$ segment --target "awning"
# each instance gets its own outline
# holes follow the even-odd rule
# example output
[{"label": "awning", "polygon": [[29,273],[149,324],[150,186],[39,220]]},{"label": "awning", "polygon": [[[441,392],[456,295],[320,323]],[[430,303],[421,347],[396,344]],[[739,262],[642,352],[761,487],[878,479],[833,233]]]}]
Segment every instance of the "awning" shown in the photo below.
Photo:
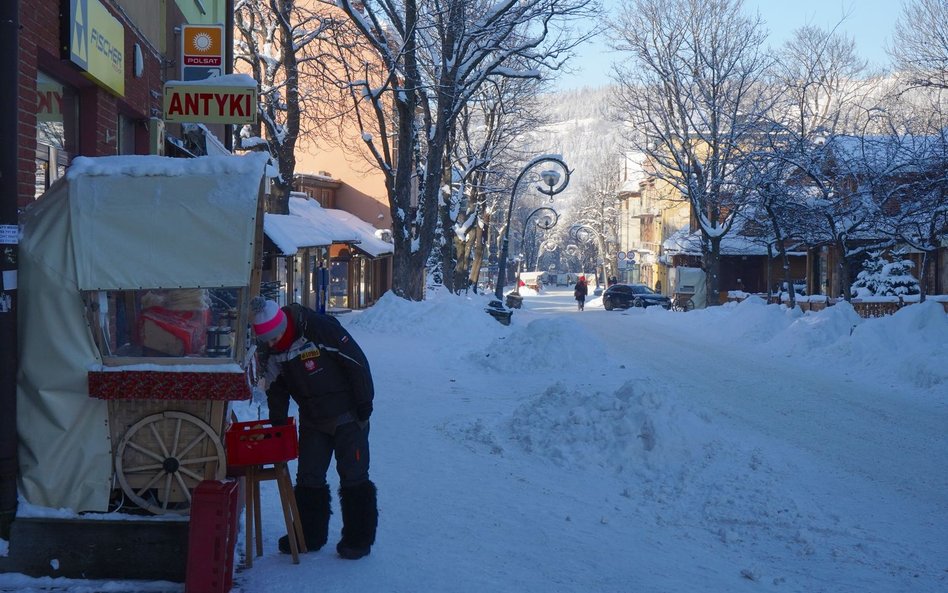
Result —
[{"label": "awning", "polygon": [[264,220],[264,231],[285,256],[295,255],[298,250],[311,247],[324,247],[333,244],[344,244],[373,259],[393,253],[394,248],[392,244],[382,240],[375,235],[378,229],[354,215],[342,210],[323,208],[315,200],[293,196],[289,200],[290,215],[266,214]]},{"label": "awning", "polygon": [[317,228],[308,220],[299,216],[287,215],[266,214],[264,218],[264,232],[278,248],[281,256],[293,256],[301,249],[320,247],[327,247],[333,243],[331,235]]}]

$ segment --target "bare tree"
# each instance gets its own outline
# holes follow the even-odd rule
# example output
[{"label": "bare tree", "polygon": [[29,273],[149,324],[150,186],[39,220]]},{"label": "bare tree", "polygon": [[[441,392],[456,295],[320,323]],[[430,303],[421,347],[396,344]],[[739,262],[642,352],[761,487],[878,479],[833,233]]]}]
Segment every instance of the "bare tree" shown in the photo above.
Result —
[{"label": "bare tree", "polygon": [[445,255],[445,269],[454,269],[452,284],[446,274],[445,285],[456,291],[464,289],[478,280],[491,236],[492,220],[503,219],[492,215],[506,205],[509,185],[516,175],[512,165],[526,160],[522,147],[527,132],[541,124],[543,120],[536,106],[540,82],[532,79],[499,78],[486,82],[459,116],[456,127],[456,141],[452,143],[452,191],[450,209],[453,226],[453,249]]},{"label": "bare tree", "polygon": [[716,304],[719,299],[720,242],[730,229],[734,216],[753,195],[736,181],[747,164],[746,152],[759,130],[762,116],[769,111],[769,88],[764,78],[771,60],[761,49],[766,33],[759,18],[743,14],[743,0],[627,0],[613,28],[615,48],[632,59],[616,69],[619,108],[627,115],[638,137],[645,136],[638,146],[654,164],[655,175],[669,183],[691,202],[692,218],[702,235],[702,265],[708,275],[709,303]]},{"label": "bare tree", "polygon": [[310,133],[323,121],[321,105],[325,104],[325,95],[318,91],[323,86],[316,80],[324,72],[326,61],[319,45],[333,25],[331,20],[297,4],[297,0],[238,0],[235,4],[235,61],[237,71],[248,71],[260,85],[259,119],[255,127],[245,127],[240,133],[238,148],[253,150],[267,149],[275,162],[278,173],[271,189],[269,211],[286,215],[296,166],[296,148],[300,137]]},{"label": "bare tree", "polygon": [[909,0],[903,4],[901,15],[896,22],[892,44],[889,51],[896,67],[907,78],[909,86],[948,89],[948,2],[944,0]]},{"label": "bare tree", "polygon": [[878,214],[877,228],[894,238],[898,246],[906,246],[922,254],[919,276],[921,294],[920,299],[924,302],[929,285],[938,288],[937,281],[931,278],[937,261],[937,254],[948,237],[948,126],[938,112],[929,112],[926,119],[917,115],[907,122],[901,121],[892,127],[893,131],[887,138],[891,147],[889,151],[902,166],[896,175],[878,180],[876,191],[883,199]]},{"label": "bare tree", "polygon": [[434,0],[325,0],[343,11],[359,34],[360,47],[346,48],[338,67],[342,68],[365,144],[385,177],[393,222],[394,256],[393,292],[407,299],[421,300],[425,281],[422,274],[438,241],[444,240],[440,208],[446,207],[440,190],[446,177],[448,152],[457,119],[484,83],[493,78],[539,78],[542,72],[556,71],[585,35],[573,33],[572,27],[586,23],[598,10],[597,0],[504,0],[496,4],[481,0],[457,0],[445,3]]},{"label": "bare tree", "polygon": [[618,275],[617,262],[612,255],[618,247],[619,216],[617,195],[621,184],[620,179],[622,157],[618,153],[602,154],[602,158],[587,177],[588,181],[582,185],[578,207],[574,215],[572,224],[588,227],[590,243],[595,247],[596,262],[602,261],[602,275],[605,280]]},{"label": "bare tree", "polygon": [[856,54],[854,41],[838,32],[836,28],[826,30],[808,26],[797,30],[777,56],[774,80],[780,91],[765,132],[759,138],[754,173],[748,180],[759,196],[757,214],[762,214],[773,234],[771,245],[781,259],[791,306],[795,304],[787,247],[790,237],[818,243],[832,238],[840,253],[839,262],[846,265],[847,240],[858,228],[838,228],[855,220],[864,225],[871,219],[867,216],[852,218],[835,215],[849,209],[833,202],[840,199],[837,184],[840,174],[839,168],[828,161],[827,144],[833,146],[836,135],[852,136],[872,85],[865,77],[866,62]]}]

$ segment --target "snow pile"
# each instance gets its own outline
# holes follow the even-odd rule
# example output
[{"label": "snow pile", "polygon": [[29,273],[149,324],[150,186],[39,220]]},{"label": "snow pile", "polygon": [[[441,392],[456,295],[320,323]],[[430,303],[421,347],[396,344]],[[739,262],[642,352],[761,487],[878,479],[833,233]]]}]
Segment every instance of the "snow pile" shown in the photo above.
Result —
[{"label": "snow pile", "polygon": [[470,354],[469,359],[489,370],[505,372],[535,372],[563,368],[565,360],[579,375],[585,370],[597,368],[609,358],[600,340],[570,316],[536,318],[523,325],[513,325],[513,331],[496,339],[485,348]]},{"label": "snow pile", "polygon": [[341,318],[345,324],[362,332],[403,334],[408,331],[414,335],[443,334],[451,340],[467,336],[499,335],[505,333],[504,328],[484,311],[488,302],[493,299],[493,295],[474,294],[459,296],[438,289],[429,291],[426,301],[417,302],[405,300],[387,291],[371,308],[354,312]]},{"label": "snow pile", "polygon": [[[880,377],[895,378],[921,388],[930,389],[948,385],[948,365],[945,357],[948,344],[948,318],[941,303],[932,301],[904,307],[893,315],[865,322],[854,328],[851,343],[841,354],[841,362],[854,366],[864,366],[876,372]],[[883,344],[895,347],[880,348]]]},{"label": "snow pile", "polygon": [[612,473],[643,473],[645,469],[662,471],[690,463],[698,452],[713,439],[708,421],[701,418],[673,395],[663,394],[661,388],[648,381],[628,381],[612,393],[576,389],[561,383],[550,385],[544,392],[528,399],[514,411],[507,428],[511,438],[527,452],[547,458],[560,465],[579,467],[600,466]]}]

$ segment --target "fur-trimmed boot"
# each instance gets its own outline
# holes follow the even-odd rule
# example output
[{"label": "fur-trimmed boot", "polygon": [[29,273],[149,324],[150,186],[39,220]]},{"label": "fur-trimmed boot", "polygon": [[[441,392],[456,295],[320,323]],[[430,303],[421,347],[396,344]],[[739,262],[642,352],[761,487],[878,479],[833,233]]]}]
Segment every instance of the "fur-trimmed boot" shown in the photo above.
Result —
[{"label": "fur-trimmed boot", "polygon": [[[299,513],[299,518],[304,536],[307,551],[316,552],[326,544],[328,537],[328,527],[331,510],[331,497],[330,490],[328,485],[316,488],[297,485],[295,489],[295,496]],[[281,553],[290,554],[289,536],[285,535],[279,539],[278,546]]]},{"label": "fur-trimmed boot", "polygon": [[377,491],[373,482],[367,481],[354,486],[340,488],[339,493],[343,520],[342,537],[337,546],[337,552],[343,559],[359,559],[369,554],[374,543],[378,524]]}]

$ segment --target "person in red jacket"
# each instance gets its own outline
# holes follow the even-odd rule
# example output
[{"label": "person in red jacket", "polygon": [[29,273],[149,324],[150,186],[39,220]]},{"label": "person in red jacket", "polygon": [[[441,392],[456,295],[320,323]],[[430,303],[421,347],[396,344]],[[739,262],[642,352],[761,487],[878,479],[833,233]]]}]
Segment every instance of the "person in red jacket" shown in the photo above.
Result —
[{"label": "person in red jacket", "polygon": [[[286,422],[291,397],[299,406],[299,456],[295,493],[307,550],[314,551],[324,546],[328,538],[328,525],[331,512],[331,497],[326,475],[333,456],[340,481],[339,494],[343,521],[342,536],[335,549],[342,558],[357,559],[368,555],[375,540],[378,518],[376,485],[369,479],[369,420],[373,411],[374,389],[369,363],[362,349],[334,317],[323,315],[295,303],[281,308],[273,301],[255,297],[251,302],[253,328],[260,345],[271,423],[282,424]],[[278,543],[281,552],[290,554],[289,537],[283,536]]]},{"label": "person in red jacket", "polygon": [[588,294],[588,288],[586,282],[585,276],[581,276],[574,287],[574,297],[577,302],[578,308],[579,311],[583,311],[585,300]]}]

